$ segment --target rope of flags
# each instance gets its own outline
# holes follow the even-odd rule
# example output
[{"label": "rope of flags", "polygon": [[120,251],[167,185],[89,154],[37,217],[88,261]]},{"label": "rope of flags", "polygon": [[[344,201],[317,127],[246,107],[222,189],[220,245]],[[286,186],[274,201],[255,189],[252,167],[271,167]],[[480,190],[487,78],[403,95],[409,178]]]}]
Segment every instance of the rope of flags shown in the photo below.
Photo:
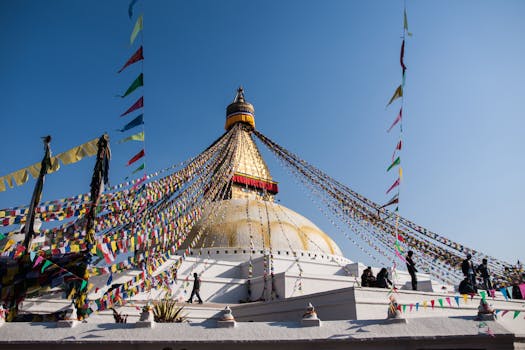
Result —
[{"label": "rope of flags", "polygon": [[396,89],[388,103],[387,107],[399,99],[400,103],[399,112],[387,131],[390,132],[394,127],[399,126],[399,132],[398,139],[391,158],[391,162],[386,171],[388,172],[397,167],[398,173],[397,178],[388,189],[386,192],[387,196],[391,191],[395,190],[395,194],[380,208],[383,208],[395,205],[394,213],[396,214],[394,251],[395,255],[402,260],[405,261],[403,256],[404,252],[402,245],[405,242],[402,235],[398,232],[399,224],[399,208],[400,186],[403,179],[403,172],[400,155],[403,145],[403,110],[405,103],[405,96],[404,92],[405,86],[407,68],[404,61],[405,49],[405,41],[407,36],[413,36],[408,30],[408,23],[405,3],[403,15],[403,27],[402,40],[400,52],[401,80],[401,84]]},{"label": "rope of flags", "polygon": [[[92,140],[61,153],[51,158],[51,165],[48,170],[47,174],[55,172],[60,169],[60,164],[67,165],[75,163],[87,157],[90,157],[96,155],[98,138]],[[14,185],[19,186],[24,185],[29,179],[29,175],[35,179],[38,178],[41,166],[41,162],[38,162],[22,169],[20,169],[4,176],[0,176],[0,192],[6,191],[6,183],[9,188],[13,188]]]},{"label": "rope of flags", "polygon": [[[118,131],[124,134],[132,129],[134,133],[119,140],[118,143],[123,143],[131,141],[137,141],[142,143],[141,149],[132,157],[127,161],[126,166],[130,166],[145,157],[146,152],[145,147],[144,112],[144,96],[142,92],[140,97],[125,111],[119,117],[126,117],[134,112],[142,110],[140,114],[134,116],[132,120],[128,122]],[[140,61],[140,72],[136,78],[132,81],[127,89],[117,97],[125,98],[131,95],[140,88],[144,86],[144,73],[143,64],[144,60],[143,49],[143,14],[140,14],[136,20],[130,38],[130,46],[132,46],[140,33],[140,44],[138,48],[119,70],[119,74],[129,67]],[[132,0],[129,5],[128,10],[128,15],[131,21],[134,16],[134,7],[138,0]],[[145,170],[145,160],[137,167],[131,171],[131,175]],[[142,131],[135,132],[140,127]]]}]

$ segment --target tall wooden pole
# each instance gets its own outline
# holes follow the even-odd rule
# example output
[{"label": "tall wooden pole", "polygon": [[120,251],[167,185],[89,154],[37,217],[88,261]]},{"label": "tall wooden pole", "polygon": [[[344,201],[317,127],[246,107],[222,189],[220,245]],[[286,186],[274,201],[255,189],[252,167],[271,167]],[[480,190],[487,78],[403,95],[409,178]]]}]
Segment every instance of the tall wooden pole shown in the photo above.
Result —
[{"label": "tall wooden pole", "polygon": [[[86,217],[86,235],[87,249],[83,261],[82,267],[83,273],[82,272],[83,281],[88,281],[89,277],[89,272],[88,268],[91,258],[91,251],[95,244],[95,232],[94,225],[96,217],[96,211],[101,192],[103,191],[103,185],[108,183],[109,169],[109,162],[111,158],[111,153],[109,145],[109,135],[105,134],[100,137],[97,144],[98,148],[97,156],[90,185],[91,193],[91,202],[89,211]],[[87,315],[86,303],[88,291],[87,285],[82,288],[82,284],[78,284],[74,303],[77,309],[77,314],[80,319],[84,319]]]}]

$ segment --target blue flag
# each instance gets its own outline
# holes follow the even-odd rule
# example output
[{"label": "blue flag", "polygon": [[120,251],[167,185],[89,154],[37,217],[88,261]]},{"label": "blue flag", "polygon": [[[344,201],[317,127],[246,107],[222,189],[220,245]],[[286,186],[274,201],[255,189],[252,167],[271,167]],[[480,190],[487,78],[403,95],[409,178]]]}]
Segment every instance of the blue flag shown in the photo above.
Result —
[{"label": "blue flag", "polygon": [[118,130],[122,132],[123,132],[131,129],[137,126],[144,124],[143,118],[143,114],[141,114],[127,124],[121,129]]},{"label": "blue flag", "polygon": [[131,0],[131,1],[128,8],[128,14],[130,19],[132,18],[133,14],[133,6],[136,4],[137,0]]}]

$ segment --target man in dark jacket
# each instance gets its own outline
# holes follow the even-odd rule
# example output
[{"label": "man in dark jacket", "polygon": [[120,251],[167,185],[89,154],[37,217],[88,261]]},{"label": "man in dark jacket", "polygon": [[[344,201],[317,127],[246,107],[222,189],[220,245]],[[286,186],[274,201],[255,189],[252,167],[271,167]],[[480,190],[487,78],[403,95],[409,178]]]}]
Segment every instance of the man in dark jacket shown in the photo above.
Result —
[{"label": "man in dark jacket", "polygon": [[415,264],[412,258],[413,254],[413,251],[409,250],[407,254],[406,258],[405,258],[408,271],[411,277],[412,288],[413,290],[417,290],[417,279],[416,275],[417,269],[415,268]]},{"label": "man in dark jacket", "polygon": [[488,267],[488,263],[487,259],[482,259],[482,264],[479,265],[477,269],[477,273],[478,271],[483,280],[483,284],[484,288],[488,291],[493,289],[490,278],[490,271]]},{"label": "man in dark jacket", "polygon": [[192,304],[194,295],[196,295],[200,304],[204,303],[203,302],[199,294],[201,281],[197,273],[195,273],[193,274],[194,278],[193,288],[191,294],[191,295],[188,301],[187,302]]},{"label": "man in dark jacket", "polygon": [[471,259],[472,257],[470,253],[468,253],[466,258],[462,263],[461,268],[464,275],[467,280],[472,286],[475,290],[476,288],[476,273],[474,265]]}]

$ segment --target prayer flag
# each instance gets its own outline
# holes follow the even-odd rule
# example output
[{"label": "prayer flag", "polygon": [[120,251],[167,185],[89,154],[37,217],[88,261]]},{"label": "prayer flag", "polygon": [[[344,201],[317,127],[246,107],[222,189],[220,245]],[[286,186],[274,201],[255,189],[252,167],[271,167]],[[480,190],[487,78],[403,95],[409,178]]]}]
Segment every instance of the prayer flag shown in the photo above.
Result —
[{"label": "prayer flag", "polygon": [[431,306],[433,310],[434,308],[435,301],[433,300],[431,300]]},{"label": "prayer flag", "polygon": [[438,299],[438,303],[439,303],[441,308],[443,308],[443,300],[442,299]]},{"label": "prayer flag", "polygon": [[141,74],[133,81],[124,94],[124,95],[119,96],[122,98],[126,97],[138,88],[144,85],[143,82],[143,73],[139,73]]},{"label": "prayer flag", "polygon": [[388,132],[390,132],[393,127],[400,121],[402,120],[402,107],[401,107],[397,117],[396,118],[390,127],[387,131]]},{"label": "prayer flag", "polygon": [[387,191],[386,194],[388,194],[391,190],[400,185],[400,178],[398,178]]},{"label": "prayer flag", "polygon": [[396,152],[401,150],[402,148],[402,140],[399,140],[393,153],[392,157],[392,161],[394,161],[394,159]]},{"label": "prayer flag", "polygon": [[403,96],[403,92],[402,85],[399,85],[397,89],[395,91],[392,97],[389,102],[388,101],[387,107],[394,101]]},{"label": "prayer flag", "polygon": [[132,55],[124,65],[118,72],[118,73],[122,72],[125,68],[139,61],[144,59],[143,54],[143,48],[141,45],[138,50]]},{"label": "prayer flag", "polygon": [[41,273],[44,273],[44,270],[51,265],[52,265],[52,262],[48,260],[46,260],[43,265],[41,269]]},{"label": "prayer flag", "polygon": [[398,203],[399,203],[399,198],[397,193],[395,196],[390,199],[387,203],[380,207],[382,208]]},{"label": "prayer flag", "polygon": [[143,164],[142,164],[131,173],[134,174],[138,172],[139,171],[144,170],[145,166],[144,162]]},{"label": "prayer flag", "polygon": [[393,168],[395,166],[400,164],[400,157],[397,157],[387,169],[387,172]]},{"label": "prayer flag", "polygon": [[401,166],[399,166],[399,177],[402,181],[403,175],[403,171]]},{"label": "prayer flag", "polygon": [[132,18],[133,14],[133,6],[136,4],[137,0],[131,0],[131,1],[128,8],[128,14],[130,19]]},{"label": "prayer flag", "polygon": [[404,10],[404,31],[406,31],[408,35],[408,36],[412,36],[412,33],[408,32],[408,23],[406,11],[406,7]]},{"label": "prayer flag", "polygon": [[130,45],[133,44],[134,41],[139,32],[143,29],[143,15],[140,15],[137,20],[133,29],[130,39]]},{"label": "prayer flag", "polygon": [[525,283],[523,283],[519,285],[519,287],[522,297],[522,299],[525,299]]},{"label": "prayer flag", "polygon": [[144,98],[142,97],[140,97],[129,109],[122,114],[121,113],[121,117],[122,117],[144,106]]},{"label": "prayer flag", "polygon": [[35,268],[37,266],[44,260],[42,256],[38,256],[36,259],[35,264],[34,262],[33,268]]},{"label": "prayer flag", "polygon": [[86,280],[82,280],[80,290],[81,291],[86,288],[86,287],[88,283]]},{"label": "prayer flag", "polygon": [[459,307],[459,296],[455,296],[454,298],[456,302],[458,307]]},{"label": "prayer flag", "polygon": [[450,308],[451,306],[451,302],[450,297],[446,297],[446,300],[449,306]]},{"label": "prayer flag", "polygon": [[106,283],[107,286],[110,286],[112,282],[113,278],[113,275],[112,272],[108,278],[107,282]]},{"label": "prayer flag", "polygon": [[142,150],[133,157],[127,162],[127,166],[131,165],[132,164],[136,161],[141,158],[145,155],[145,152],[143,148]]},{"label": "prayer flag", "polygon": [[118,130],[122,132],[123,132],[131,129],[137,126],[144,124],[143,118],[143,114],[141,114],[127,124],[121,129]]},{"label": "prayer flag", "polygon": [[517,317],[520,313],[520,311],[519,310],[515,310],[514,312],[513,319],[516,319]]},{"label": "prayer flag", "polygon": [[119,143],[123,143],[125,142],[134,140],[135,141],[144,141],[144,132],[142,131],[136,134],[131,135],[125,138],[117,142]]}]

